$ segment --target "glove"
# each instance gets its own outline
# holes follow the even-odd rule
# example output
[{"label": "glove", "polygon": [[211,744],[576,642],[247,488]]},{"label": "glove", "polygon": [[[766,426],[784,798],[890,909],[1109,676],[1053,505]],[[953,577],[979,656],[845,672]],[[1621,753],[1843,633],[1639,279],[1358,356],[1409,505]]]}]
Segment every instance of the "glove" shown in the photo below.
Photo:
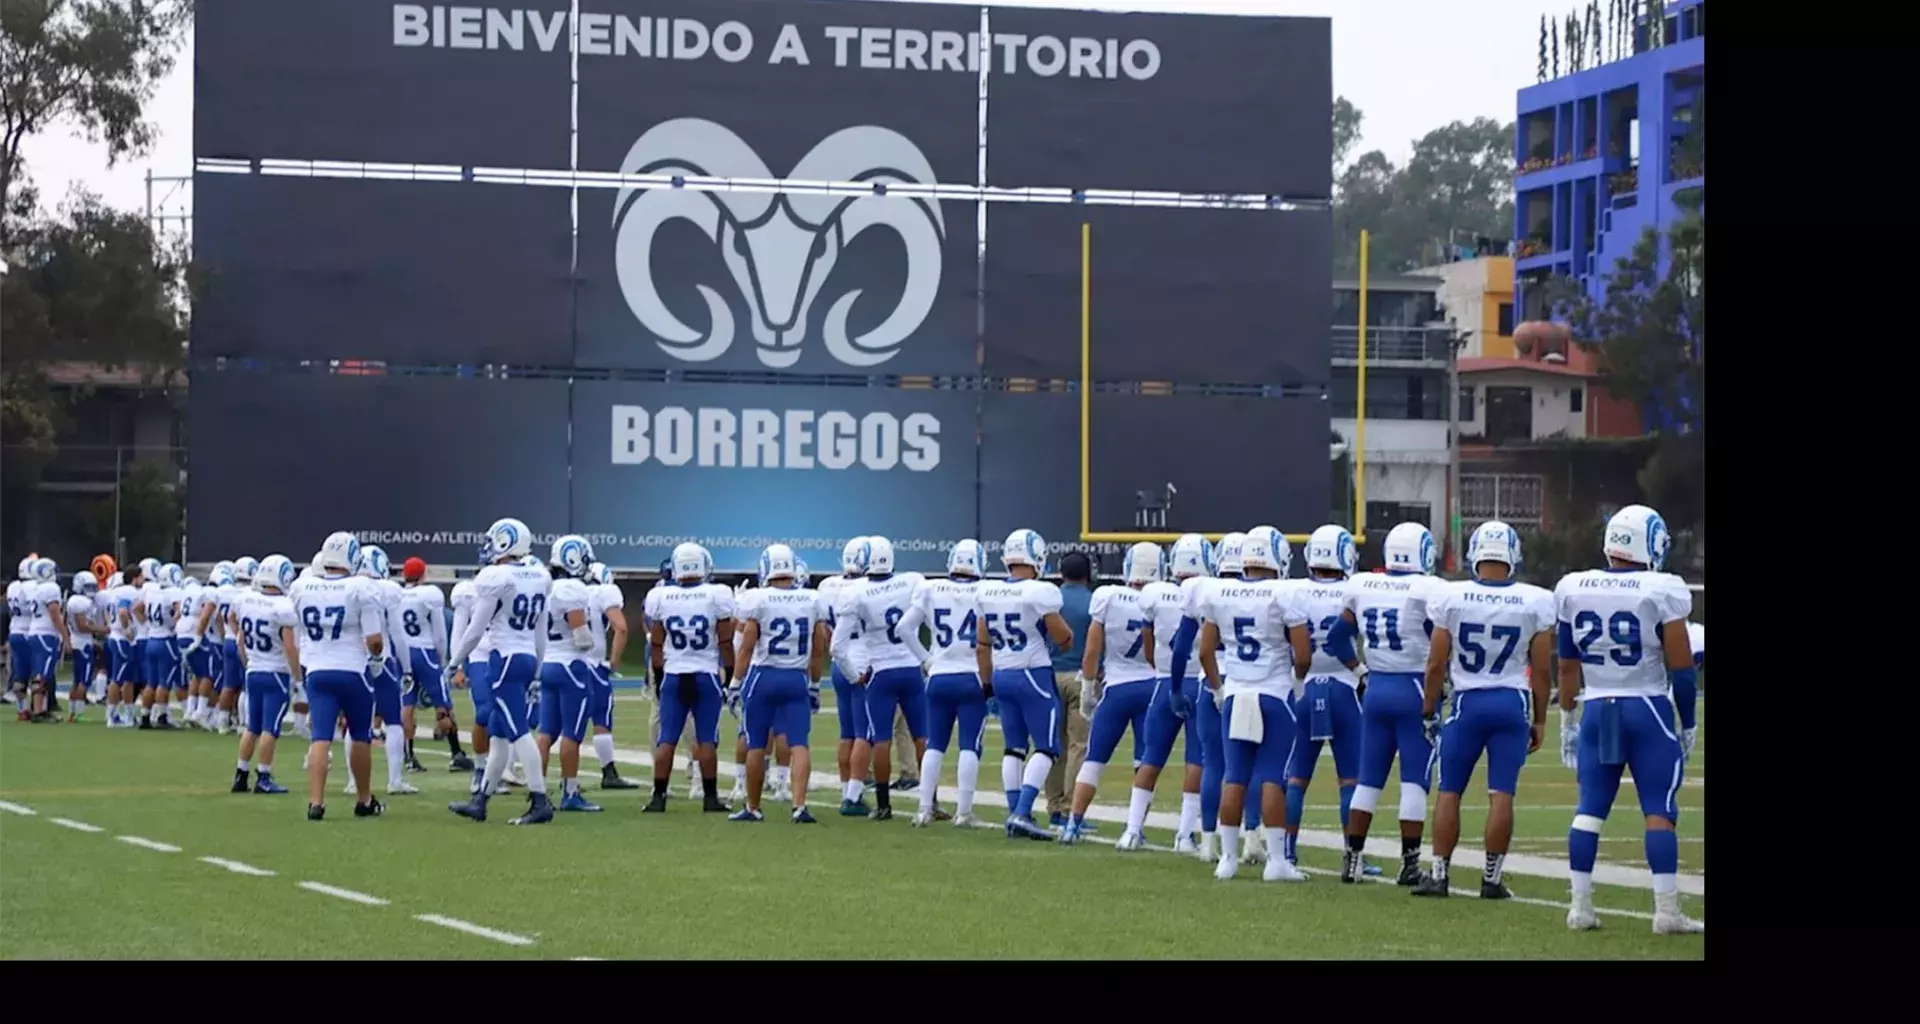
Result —
[{"label": "glove", "polygon": [[[1563,710],[1560,713],[1560,754],[1563,765],[1570,769],[1578,769],[1578,756],[1579,720],[1574,713]],[[1683,744],[1683,750],[1691,745],[1691,731],[1689,730]]]},{"label": "glove", "polygon": [[1081,698],[1078,703],[1077,714],[1084,721],[1090,722],[1098,706],[1103,693],[1102,689],[1083,684]]},{"label": "glove", "polygon": [[1180,685],[1175,685],[1170,692],[1169,701],[1169,709],[1177,720],[1186,720],[1191,714],[1193,709],[1191,699],[1184,693],[1184,689]]},{"label": "glove", "polygon": [[998,719],[1000,715],[999,703],[996,697],[988,697],[986,703],[986,714],[990,717]]},{"label": "glove", "polygon": [[190,656],[202,649],[205,641],[205,637],[195,637],[189,645],[185,653]]},{"label": "glove", "polygon": [[1682,728],[1681,733],[1681,742],[1683,754],[1683,761],[1689,758],[1695,743],[1697,728]]},{"label": "glove", "polygon": [[1442,720],[1440,713],[1436,710],[1432,713],[1423,716],[1422,722],[1425,735],[1429,743],[1437,743],[1441,732]]},{"label": "glove", "polygon": [[810,706],[810,710],[815,713],[819,712],[821,708],[821,690],[818,683],[813,683],[808,688],[808,693]]},{"label": "glove", "polygon": [[375,680],[384,674],[386,663],[382,657],[375,656],[369,658],[365,669],[365,673],[369,680]]},{"label": "glove", "polygon": [[737,715],[740,707],[741,689],[738,684],[727,686],[725,697],[725,705],[727,709]]}]

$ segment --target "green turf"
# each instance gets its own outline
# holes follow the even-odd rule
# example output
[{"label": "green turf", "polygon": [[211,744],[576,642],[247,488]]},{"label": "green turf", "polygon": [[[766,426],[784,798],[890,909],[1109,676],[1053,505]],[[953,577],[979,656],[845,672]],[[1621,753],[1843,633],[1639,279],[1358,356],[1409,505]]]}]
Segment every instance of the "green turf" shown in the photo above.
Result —
[{"label": "green turf", "polygon": [[[995,830],[925,829],[837,817],[819,790],[820,825],[731,824],[678,798],[667,815],[640,815],[636,793],[604,793],[605,814],[568,816],[540,829],[507,826],[522,801],[504,796],[485,825],[457,819],[442,808],[465,793],[465,778],[442,770],[410,777],[425,793],[393,799],[384,819],[354,820],[347,797],[332,794],[327,822],[303,820],[298,740],[290,736],[279,761],[294,795],[228,795],[234,740],[201,733],[110,732],[99,725],[0,725],[0,799],[36,814],[0,813],[5,928],[0,928],[0,957],[15,958],[358,958],[501,956],[535,958],[869,958],[877,954],[871,930],[855,920],[887,906],[910,925],[906,944],[895,927],[880,955],[943,958],[1455,958],[1703,958],[1704,937],[1653,937],[1644,918],[1609,915],[1599,933],[1570,934],[1563,925],[1564,881],[1509,875],[1515,894],[1556,904],[1416,900],[1391,884],[1344,886],[1324,874],[1303,885],[1261,885],[1256,867],[1231,884],[1214,882],[1206,865],[1164,852],[1122,856],[1103,844],[1074,848],[1005,839]],[[1569,811],[1523,811],[1515,851],[1561,856]],[[1565,772],[1543,750],[1523,777],[1520,804],[1572,803]],[[415,920],[414,914],[440,914],[532,940],[521,947]],[[1646,890],[1601,886],[1595,901],[1604,909],[1650,911]],[[351,889],[389,902],[369,907],[296,887],[303,880]],[[211,855],[275,872],[271,877],[246,877],[198,860]],[[1337,866],[1336,852],[1304,848],[1302,866],[1323,871]],[[1638,836],[1634,815],[1616,815],[1607,838]],[[1125,798],[1124,767],[1107,773],[1107,800]],[[126,834],[182,848],[159,853],[116,840]],[[1607,843],[1612,860],[1633,861],[1638,843]],[[1310,805],[1334,803],[1331,779],[1316,782]],[[1313,810],[1307,827],[1333,827],[1337,814]],[[104,830],[90,834],[54,824],[57,816]],[[646,709],[629,701],[621,713],[636,725]],[[1700,844],[1682,844],[1694,868],[1702,863]],[[1466,842],[1477,844],[1478,815],[1469,814]],[[1697,812],[1683,824],[1683,835],[1700,836]],[[1704,917],[1704,898],[1691,897],[1688,910]],[[1696,812],[1705,790],[1683,791]],[[1462,864],[1456,874],[1471,881],[1478,865]]]}]

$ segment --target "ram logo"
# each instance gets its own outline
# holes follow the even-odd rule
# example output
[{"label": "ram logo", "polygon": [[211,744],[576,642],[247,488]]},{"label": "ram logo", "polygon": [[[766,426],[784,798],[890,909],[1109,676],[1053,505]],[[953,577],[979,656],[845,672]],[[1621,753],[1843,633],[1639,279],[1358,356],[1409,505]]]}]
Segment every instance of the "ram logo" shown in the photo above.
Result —
[{"label": "ram logo", "polygon": [[[893,358],[931,311],[941,282],[944,223],[938,201],[869,195],[782,194],[738,191],[702,192],[670,187],[626,187],[617,192],[613,216],[616,274],[629,308],[666,354],[686,362],[707,362],[726,354],[735,339],[734,317],[726,298],[707,284],[695,284],[710,313],[705,334],[677,318],[663,302],[652,272],[653,243],[660,226],[681,217],[698,226],[716,244],[750,315],[759,358],[769,368],[789,368],[799,360],[812,308],[846,245],[868,228],[885,227],[901,236],[908,264],[904,290],[890,314],[869,332],[851,336],[847,317],[863,291],[855,288],[832,299],[821,329],[828,353],[847,367],[872,367]],[[760,157],[730,129],[705,119],[683,118],[660,123],[640,136],[622,163],[621,172],[768,180],[775,178]],[[828,136],[805,155],[785,178],[813,182],[933,183],[936,178],[926,158],[910,140],[887,128],[868,125],[845,128]]]}]

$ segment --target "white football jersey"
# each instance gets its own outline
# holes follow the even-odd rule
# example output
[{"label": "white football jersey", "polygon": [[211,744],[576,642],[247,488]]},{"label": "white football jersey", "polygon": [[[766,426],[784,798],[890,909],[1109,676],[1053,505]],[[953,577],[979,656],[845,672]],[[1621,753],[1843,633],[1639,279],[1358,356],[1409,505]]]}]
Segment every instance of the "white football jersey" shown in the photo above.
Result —
[{"label": "white football jersey", "polygon": [[143,640],[172,637],[178,610],[178,591],[149,581],[140,588],[140,596],[145,612],[139,632],[139,638]]},{"label": "white football jersey", "polygon": [[[1160,581],[1147,584],[1145,590],[1153,596],[1154,660],[1158,677],[1169,677],[1172,670],[1172,644],[1189,609],[1198,609],[1196,593],[1207,584],[1209,577],[1191,576],[1176,582]],[[1198,654],[1189,657],[1184,674],[1186,679],[1198,679],[1202,674]]]},{"label": "white football jersey", "polygon": [[538,656],[547,626],[546,612],[553,579],[545,567],[514,564],[495,564],[482,569],[474,580],[475,605],[472,615],[486,617],[486,628],[492,639],[491,648],[504,657],[519,654]]},{"label": "white football jersey", "polygon": [[[459,580],[452,589],[451,602],[453,610],[451,636],[455,643],[464,634],[471,617],[476,599],[473,579]],[[485,661],[492,648],[491,630],[483,633],[473,652],[468,655],[470,661]]]},{"label": "white football jersey", "polygon": [[1284,581],[1291,590],[1294,608],[1306,622],[1312,654],[1308,678],[1324,677],[1335,679],[1358,688],[1357,674],[1323,648],[1323,642],[1339,620],[1348,603],[1350,579],[1326,580],[1308,578]]},{"label": "white football jersey", "polygon": [[1552,597],[1556,621],[1571,630],[1574,645],[1579,649],[1583,680],[1581,698],[1666,695],[1669,689],[1661,629],[1667,623],[1686,620],[1692,611],[1692,596],[1681,577],[1659,572],[1591,570],[1569,574],[1558,583]]},{"label": "white football jersey", "polygon": [[387,578],[374,581],[382,610],[383,634],[386,638],[385,655],[391,659],[398,659],[403,674],[410,670],[410,644],[404,628],[405,591],[400,582]]},{"label": "white football jersey", "polygon": [[25,581],[16,580],[8,583],[6,593],[9,618],[9,635],[24,635],[26,631],[26,616],[24,612],[24,597]]},{"label": "white football jersey", "polygon": [[978,590],[983,584],[978,579],[948,578],[925,580],[918,586],[912,600],[929,626],[933,641],[930,675],[963,673],[977,676],[976,634],[978,623]]},{"label": "white football jersey", "polygon": [[43,582],[27,581],[23,589],[27,625],[26,632],[33,636],[59,636],[52,617],[51,609],[62,604],[62,595],[58,584],[52,581]]},{"label": "white football jersey", "polygon": [[[737,613],[742,627],[748,620],[759,623],[759,634],[751,660],[752,666],[776,669],[808,669],[813,653],[813,632],[816,625],[827,621],[828,613],[824,598],[816,591],[798,587],[787,589],[767,587],[747,591]],[[744,636],[744,629],[738,629],[736,634]]]},{"label": "white football jersey", "polygon": [[[139,588],[124,583],[107,591],[108,605],[107,609],[109,633],[111,639],[127,641],[137,636],[140,626],[138,621],[133,619],[133,607],[139,596]],[[128,617],[128,623],[122,624],[122,613]]]},{"label": "white football jersey", "polygon": [[1105,640],[1100,670],[1106,686],[1152,680],[1155,675],[1155,645],[1147,643],[1148,632],[1153,629],[1158,597],[1152,592],[1123,585],[1104,585],[1095,590],[1090,601],[1090,622],[1102,624]]},{"label": "white football jersey", "polygon": [[1704,639],[1706,634],[1704,625],[1690,621],[1687,623],[1690,651],[1697,657],[1704,655],[1705,651]]},{"label": "white football jersey", "polygon": [[719,644],[718,623],[734,618],[732,591],[723,584],[669,585],[651,590],[646,597],[644,607],[648,622],[661,624],[666,636],[663,670],[668,673],[704,673],[720,675],[722,651]]},{"label": "white football jersey", "polygon": [[552,582],[548,603],[548,630],[544,662],[564,665],[577,661],[589,660],[592,648],[585,651],[575,650],[572,638],[572,627],[565,621],[571,613],[577,611],[582,613],[584,626],[591,632],[593,628],[591,597],[587,584],[576,578],[556,578]]},{"label": "white football jersey", "polygon": [[588,659],[597,664],[607,662],[610,653],[608,649],[609,611],[616,609],[624,610],[624,594],[616,583],[589,585],[590,612],[589,625],[594,637],[594,647],[588,653]]},{"label": "white football jersey", "polygon": [[[1534,636],[1554,628],[1554,597],[1541,587],[1519,582],[1486,583],[1470,580],[1444,584],[1430,603],[1428,613],[1437,628],[1450,632],[1453,655],[1449,668],[1455,691],[1499,688],[1522,689],[1528,688],[1529,646]],[[1664,691],[1664,672],[1660,680]]]},{"label": "white football jersey", "polygon": [[401,629],[405,636],[409,649],[417,648],[434,652],[444,658],[448,642],[445,612],[447,601],[445,593],[437,586],[425,582],[403,587],[401,593]]},{"label": "white football jersey", "polygon": [[1039,579],[983,581],[977,585],[977,600],[980,616],[977,628],[987,636],[991,650],[994,671],[1052,668],[1052,658],[1043,621],[1048,614],[1059,614],[1062,606],[1061,594],[1057,585]]},{"label": "white football jersey", "polygon": [[921,663],[916,652],[917,642],[909,644],[896,628],[912,603],[915,590],[925,579],[920,573],[907,572],[879,579],[869,578],[854,581],[841,590],[835,612],[836,630],[840,619],[845,618],[856,632],[854,643],[865,643],[866,663],[874,672],[895,668],[919,668]]},{"label": "white football jersey", "polygon": [[1347,589],[1347,609],[1353,613],[1358,626],[1358,648],[1369,671],[1392,673],[1424,673],[1430,648],[1431,629],[1428,610],[1430,598],[1445,581],[1419,573],[1363,573],[1350,578]]},{"label": "white football jersey", "polygon": [[247,594],[252,592],[251,588],[235,584],[228,584],[213,589],[214,613],[210,620],[209,637],[237,641],[237,634],[231,627],[229,621],[239,600]]},{"label": "white football jersey", "polygon": [[67,599],[64,609],[68,622],[69,633],[75,647],[87,647],[93,644],[94,637],[92,631],[96,611],[94,599],[84,594],[74,594]]},{"label": "white football jersey", "polygon": [[[822,580],[817,590],[826,604],[829,626],[838,633],[838,605],[845,587],[864,577],[850,577],[843,574],[828,577]],[[864,674],[866,667],[866,651],[863,642],[848,645],[846,659],[854,668],[856,675]],[[850,627],[853,631],[850,636],[854,639],[859,639],[859,627],[855,624]]]},{"label": "white football jersey", "polygon": [[1295,680],[1288,629],[1305,622],[1305,617],[1294,608],[1290,581],[1278,579],[1256,580],[1213,579],[1209,585],[1199,589],[1202,604],[1200,622],[1214,624],[1220,636],[1215,660],[1225,686],[1247,687],[1284,699],[1291,694]]},{"label": "white football jersey", "polygon": [[198,636],[198,617],[204,591],[203,587],[188,587],[179,589],[179,609],[174,628],[175,635],[178,639],[191,640]]},{"label": "white football jersey", "polygon": [[[749,585],[743,584],[733,591],[736,625],[744,622],[747,616],[745,610],[750,596],[756,589]],[[730,655],[736,662],[745,642],[744,631],[737,627],[733,632],[732,651]]]},{"label": "white football jersey", "polygon": [[303,668],[307,671],[346,671],[360,674],[366,671],[370,656],[365,642],[368,636],[382,633],[384,616],[374,581],[360,576],[301,577],[293,584],[289,596],[298,620],[296,632]]},{"label": "white football jersey", "polygon": [[[282,634],[283,627],[293,627],[297,636],[300,632],[300,624],[296,616],[293,600],[287,596],[248,591],[242,594],[234,610],[239,622],[239,642],[246,652],[246,672],[287,673],[290,669]],[[363,666],[366,660],[363,647],[359,662]]]}]

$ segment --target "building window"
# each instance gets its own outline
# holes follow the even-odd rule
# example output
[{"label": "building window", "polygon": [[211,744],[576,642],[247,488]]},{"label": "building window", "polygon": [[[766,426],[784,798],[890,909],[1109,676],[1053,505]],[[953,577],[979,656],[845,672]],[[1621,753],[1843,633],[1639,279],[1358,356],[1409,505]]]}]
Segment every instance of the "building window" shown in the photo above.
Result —
[{"label": "building window", "polygon": [[1508,302],[1498,304],[1498,317],[1496,333],[1501,336],[1512,336],[1514,329],[1514,307],[1512,303]]},{"label": "building window", "polygon": [[1460,409],[1458,418],[1463,422],[1470,422],[1475,418],[1476,412],[1474,389],[1470,386],[1462,386],[1459,391],[1458,400]]},{"label": "building window", "polygon": [[1570,390],[1569,408],[1571,413],[1581,413],[1583,410],[1583,389],[1577,387]]}]

